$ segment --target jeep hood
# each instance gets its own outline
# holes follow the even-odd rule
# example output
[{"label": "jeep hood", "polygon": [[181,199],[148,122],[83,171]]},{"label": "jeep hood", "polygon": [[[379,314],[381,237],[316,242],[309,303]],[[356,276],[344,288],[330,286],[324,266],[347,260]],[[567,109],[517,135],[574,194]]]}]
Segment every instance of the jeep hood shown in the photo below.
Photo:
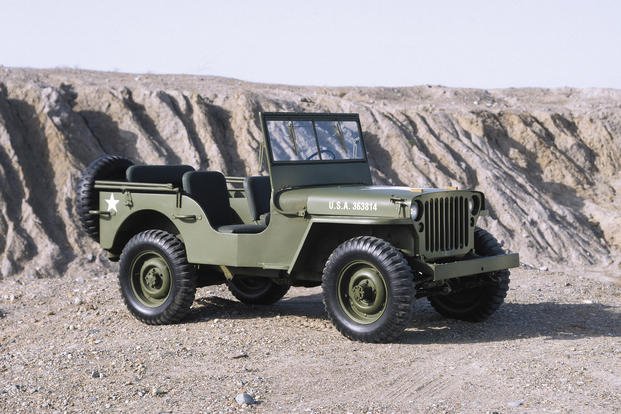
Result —
[{"label": "jeep hood", "polygon": [[408,187],[376,186],[345,185],[343,186],[313,187],[287,190],[276,195],[275,200],[276,206],[287,213],[296,213],[304,211],[312,215],[334,215],[403,218],[409,217],[409,207],[411,200],[419,195],[447,191],[443,189],[416,189]]}]

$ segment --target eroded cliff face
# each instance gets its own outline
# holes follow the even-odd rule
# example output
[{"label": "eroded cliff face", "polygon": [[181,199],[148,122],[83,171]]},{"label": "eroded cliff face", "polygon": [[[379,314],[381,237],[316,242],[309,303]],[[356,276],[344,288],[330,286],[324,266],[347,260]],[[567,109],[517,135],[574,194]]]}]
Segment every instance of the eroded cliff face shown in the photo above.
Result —
[{"label": "eroded cliff face", "polygon": [[482,224],[514,251],[519,251],[524,263],[537,267],[593,266],[617,268],[621,243],[621,90],[534,89],[476,90],[428,86],[409,88],[322,88],[254,84],[215,77],[134,75],[67,70],[42,71],[0,68],[0,276],[23,274],[40,277],[62,275],[69,265],[96,259],[100,248],[81,232],[74,205],[74,188],[82,168],[103,153],[123,155],[147,164],[186,163],[198,168],[220,170],[229,175],[257,174],[259,168],[258,149],[262,139],[258,118],[259,111],[358,112],[361,120],[376,184],[475,188],[485,192],[493,213]]}]

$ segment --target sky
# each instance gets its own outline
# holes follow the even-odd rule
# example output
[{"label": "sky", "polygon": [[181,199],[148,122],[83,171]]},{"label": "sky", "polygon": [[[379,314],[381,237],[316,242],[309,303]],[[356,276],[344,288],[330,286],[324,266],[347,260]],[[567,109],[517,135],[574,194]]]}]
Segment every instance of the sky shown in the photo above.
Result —
[{"label": "sky", "polygon": [[496,88],[505,87],[621,87],[621,1],[529,0],[520,1],[456,0],[399,1],[384,0],[280,1],[272,0],[248,1],[64,0],[48,1],[2,0],[0,10],[0,66],[53,68],[62,67],[142,73],[181,73],[222,76],[257,82],[325,86],[408,86],[429,84],[462,87]]}]

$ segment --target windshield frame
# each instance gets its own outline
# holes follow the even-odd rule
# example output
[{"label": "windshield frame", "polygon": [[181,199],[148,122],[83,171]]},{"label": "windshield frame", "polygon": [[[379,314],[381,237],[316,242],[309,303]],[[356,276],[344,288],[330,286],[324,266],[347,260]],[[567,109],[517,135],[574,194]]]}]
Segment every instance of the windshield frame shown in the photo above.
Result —
[{"label": "windshield frame", "polygon": [[[269,161],[271,165],[312,164],[319,164],[323,165],[328,164],[353,163],[368,163],[366,147],[358,114],[352,113],[308,113],[286,112],[263,112],[261,115],[262,127]],[[315,129],[315,122],[327,121],[340,122],[355,122],[358,128],[358,132],[360,136],[360,142],[362,149],[362,158],[338,159],[289,160],[275,160],[268,128],[268,121],[313,121],[313,129]],[[315,130],[315,140],[317,141],[317,135]],[[319,151],[321,149],[318,142],[317,143]]]}]

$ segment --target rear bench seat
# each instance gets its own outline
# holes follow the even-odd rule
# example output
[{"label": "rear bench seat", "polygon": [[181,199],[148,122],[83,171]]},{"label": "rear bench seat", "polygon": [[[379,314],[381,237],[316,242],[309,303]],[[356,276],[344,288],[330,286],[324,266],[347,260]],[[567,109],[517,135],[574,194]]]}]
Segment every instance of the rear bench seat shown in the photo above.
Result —
[{"label": "rear bench seat", "polygon": [[172,183],[176,188],[181,188],[182,184],[182,176],[187,172],[194,171],[194,168],[188,165],[133,165],[127,169],[126,174],[127,181],[132,182],[155,183],[161,184]]}]

